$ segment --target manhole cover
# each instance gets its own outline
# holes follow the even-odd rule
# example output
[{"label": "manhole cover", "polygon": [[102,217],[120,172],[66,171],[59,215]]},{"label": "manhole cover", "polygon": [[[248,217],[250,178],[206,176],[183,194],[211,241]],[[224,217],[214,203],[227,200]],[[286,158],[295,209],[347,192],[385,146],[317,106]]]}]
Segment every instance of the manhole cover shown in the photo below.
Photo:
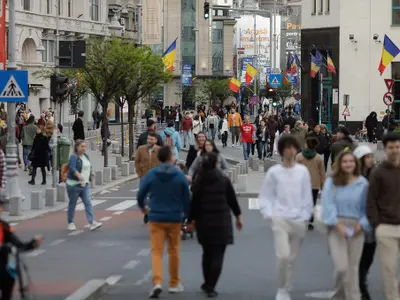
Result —
[{"label": "manhole cover", "polygon": [[331,299],[333,296],[334,292],[332,291],[319,291],[315,292],[306,293],[305,295],[307,298],[322,299]]}]

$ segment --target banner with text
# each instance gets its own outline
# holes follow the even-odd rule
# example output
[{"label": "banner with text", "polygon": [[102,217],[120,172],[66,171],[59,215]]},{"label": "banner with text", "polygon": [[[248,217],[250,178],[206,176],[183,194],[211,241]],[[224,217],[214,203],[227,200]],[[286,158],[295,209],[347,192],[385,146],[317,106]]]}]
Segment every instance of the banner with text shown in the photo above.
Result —
[{"label": "banner with text", "polygon": [[143,1],[142,10],[142,44],[151,45],[158,44],[162,44],[162,5],[161,0],[153,0],[151,1]]}]

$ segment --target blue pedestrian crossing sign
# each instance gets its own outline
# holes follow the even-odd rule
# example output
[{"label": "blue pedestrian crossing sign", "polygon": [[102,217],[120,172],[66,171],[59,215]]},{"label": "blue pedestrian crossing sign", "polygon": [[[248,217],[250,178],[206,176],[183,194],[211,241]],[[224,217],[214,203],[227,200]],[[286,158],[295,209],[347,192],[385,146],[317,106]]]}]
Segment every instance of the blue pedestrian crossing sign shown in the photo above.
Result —
[{"label": "blue pedestrian crossing sign", "polygon": [[28,102],[28,71],[24,70],[14,70],[10,71],[0,71],[0,102]]},{"label": "blue pedestrian crossing sign", "polygon": [[266,69],[266,74],[269,75],[271,74],[271,69],[272,68],[268,67]]},{"label": "blue pedestrian crossing sign", "polygon": [[280,87],[282,82],[282,75],[280,74],[270,74],[269,77],[269,85],[274,88]]}]

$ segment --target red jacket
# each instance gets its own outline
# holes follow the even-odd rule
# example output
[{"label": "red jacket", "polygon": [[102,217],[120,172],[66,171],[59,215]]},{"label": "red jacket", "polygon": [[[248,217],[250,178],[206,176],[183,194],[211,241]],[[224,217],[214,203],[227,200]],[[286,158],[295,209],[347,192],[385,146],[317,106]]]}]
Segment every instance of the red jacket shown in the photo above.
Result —
[{"label": "red jacket", "polygon": [[185,131],[193,130],[192,129],[193,122],[191,118],[184,118],[182,122],[182,124],[181,129]]},{"label": "red jacket", "polygon": [[253,142],[254,130],[254,126],[251,124],[243,123],[240,128],[241,133],[242,137],[242,142],[245,143],[251,143]]}]

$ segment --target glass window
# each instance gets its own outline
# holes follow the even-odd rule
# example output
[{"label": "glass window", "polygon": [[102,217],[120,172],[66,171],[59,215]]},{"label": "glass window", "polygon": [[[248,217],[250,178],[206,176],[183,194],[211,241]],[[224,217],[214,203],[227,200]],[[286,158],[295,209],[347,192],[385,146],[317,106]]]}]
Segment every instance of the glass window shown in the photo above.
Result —
[{"label": "glass window", "polygon": [[23,9],[29,11],[31,10],[31,5],[30,1],[32,0],[22,0],[23,2],[22,1],[23,7]]},{"label": "glass window", "polygon": [[215,75],[222,75],[223,73],[223,21],[215,21],[212,26],[213,30],[212,31],[212,73]]},{"label": "glass window", "polygon": [[51,14],[51,0],[47,0],[46,5],[46,12],[47,14]]},{"label": "glass window", "polygon": [[67,7],[68,17],[71,17],[72,15],[72,0],[68,0]]},{"label": "glass window", "polygon": [[183,27],[182,37],[184,41],[189,40],[195,40],[195,32],[193,27]]},{"label": "glass window", "polygon": [[48,41],[47,51],[48,53],[48,62],[55,62],[55,42],[53,41]]},{"label": "glass window", "polygon": [[182,45],[182,55],[185,56],[191,56],[194,60],[195,51],[196,53],[195,44],[194,42],[183,41],[181,47]]},{"label": "glass window", "polygon": [[330,0],[326,0],[326,8],[325,12],[328,13],[330,12]]},{"label": "glass window", "polygon": [[60,17],[62,9],[61,4],[62,6],[61,1],[62,0],[58,0],[57,7],[57,13]]},{"label": "glass window", "polygon": [[48,51],[48,47],[47,40],[42,40],[42,44],[45,50],[42,53],[42,62],[47,62]]},{"label": "glass window", "polygon": [[312,6],[312,12],[310,13],[315,14],[316,14],[317,6],[317,0],[312,0],[313,5]]},{"label": "glass window", "polygon": [[400,6],[400,0],[393,0],[393,6]]},{"label": "glass window", "polygon": [[319,0],[319,13],[322,14],[323,12],[324,0]]},{"label": "glass window", "polygon": [[91,0],[91,20],[95,21],[99,21],[99,0]]},{"label": "glass window", "polygon": [[190,27],[195,28],[196,24],[195,19],[196,21],[196,17],[195,12],[190,11],[188,12],[184,12],[182,15],[182,26]]},{"label": "glass window", "polygon": [[395,25],[400,25],[400,7],[398,8],[393,8],[392,14],[393,12],[392,20],[392,24]]}]

